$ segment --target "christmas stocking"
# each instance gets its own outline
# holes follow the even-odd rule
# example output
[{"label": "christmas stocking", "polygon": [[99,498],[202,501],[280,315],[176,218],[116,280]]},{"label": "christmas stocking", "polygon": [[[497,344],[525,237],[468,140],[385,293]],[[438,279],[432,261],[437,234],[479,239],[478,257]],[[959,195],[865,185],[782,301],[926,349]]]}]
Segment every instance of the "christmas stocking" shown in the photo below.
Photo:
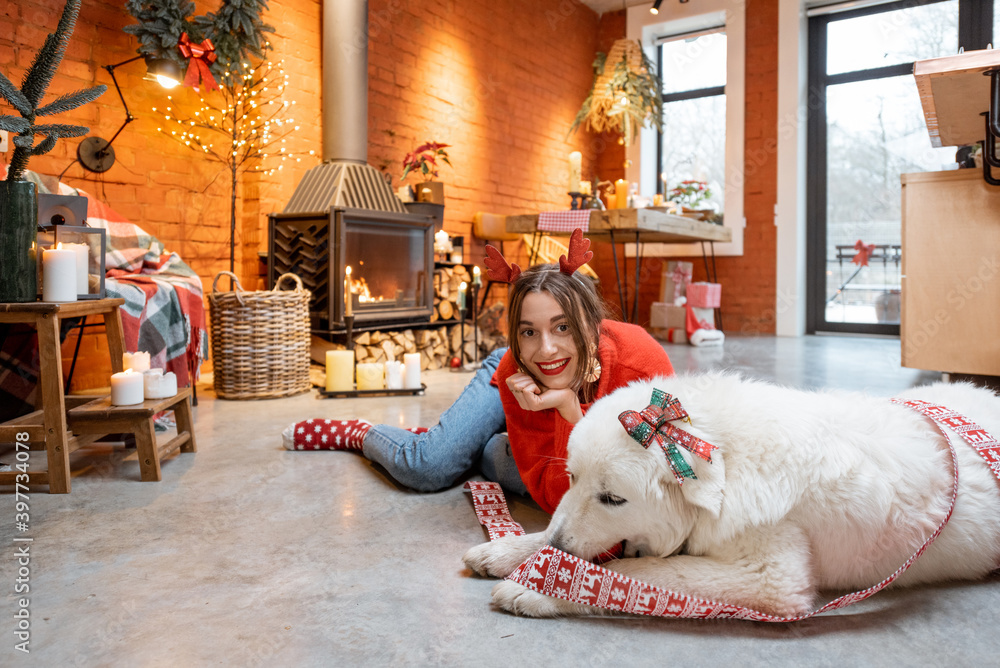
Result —
[{"label": "christmas stocking", "polygon": [[[282,433],[283,446],[289,450],[361,450],[364,438],[372,426],[369,422],[362,420],[345,420],[311,419],[290,425]],[[427,432],[426,428],[419,427],[407,430],[417,434]]]}]

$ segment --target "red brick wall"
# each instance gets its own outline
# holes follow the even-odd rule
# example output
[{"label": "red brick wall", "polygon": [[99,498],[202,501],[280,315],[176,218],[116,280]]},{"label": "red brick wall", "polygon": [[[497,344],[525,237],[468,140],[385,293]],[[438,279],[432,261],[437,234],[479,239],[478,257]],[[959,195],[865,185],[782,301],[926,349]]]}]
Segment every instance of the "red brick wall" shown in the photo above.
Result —
[{"label": "red brick wall", "polygon": [[[566,206],[567,154],[574,149],[584,153],[584,176],[613,180],[622,176],[624,153],[613,138],[565,133],[591,86],[593,55],[626,33],[624,11],[600,16],[573,0],[516,0],[487,4],[470,0],[428,0],[417,5],[397,0],[369,1],[369,163],[399,178],[403,154],[427,139],[447,142],[453,167],[441,170],[447,196],[445,230],[466,237],[467,261],[483,257],[482,240],[469,244],[472,215],[479,210],[510,214]],[[216,273],[228,268],[230,190],[226,168],[157,134],[159,117],[151,107],[197,106],[196,96],[186,88],[168,101],[163,90],[145,81],[140,61],[117,68],[116,75],[135,119],[114,142],[118,163],[104,175],[87,174],[74,160],[78,140],[61,140],[50,154],[32,158],[28,168],[47,174],[65,173],[62,180],[89,192],[159,238],[198,272],[207,292]],[[747,220],[744,257],[718,259],[727,331],[774,332],[773,320],[765,316],[774,306],[776,165],[777,0],[747,0],[747,36],[745,210]],[[291,76],[288,97],[296,101],[299,132],[291,141],[293,151],[314,148],[320,133],[320,1],[285,0],[264,18],[276,26],[275,53]],[[75,34],[45,98],[112,80],[102,67],[135,56],[136,41],[121,28],[135,22],[120,4],[84,0]],[[241,180],[237,216],[237,271],[248,288],[257,286],[257,250],[266,250],[266,213],[282,209],[304,172],[317,162],[315,158],[291,165],[274,177],[250,176]],[[63,0],[38,0],[32,3],[4,3],[0,16],[14,31],[0,31],[0,70],[17,84],[46,35],[54,29]],[[52,119],[91,126],[90,134],[110,139],[125,118],[124,111],[113,87],[96,102]],[[641,322],[648,318],[649,304],[658,297],[662,260],[647,258],[639,284]],[[617,304],[612,256],[607,244],[597,244],[594,267],[602,277],[608,301]],[[95,359],[77,366],[77,388],[106,384],[106,368]],[[214,10],[219,3],[198,2],[198,13]],[[697,257],[695,280],[706,277]],[[63,352],[71,355],[72,337]]]},{"label": "red brick wall", "polygon": [[[745,229],[743,257],[717,257],[718,280],[723,286],[722,300],[723,326],[726,331],[740,333],[775,333],[774,311],[776,288],[776,229],[774,225],[774,208],[777,198],[777,52],[778,0],[748,0],[746,5],[745,156],[743,168]],[[639,283],[638,323],[648,324],[650,304],[659,299],[661,275],[666,259],[644,257]],[[604,296],[615,311],[620,311],[613,257],[610,244],[594,244],[595,258],[592,266],[601,277]],[[628,259],[627,303],[630,307],[635,284],[633,259]],[[707,274],[701,257],[687,258],[694,263],[694,281],[707,280]],[[619,247],[619,268],[624,270],[625,257]],[[624,22],[619,34],[624,36]]]}]

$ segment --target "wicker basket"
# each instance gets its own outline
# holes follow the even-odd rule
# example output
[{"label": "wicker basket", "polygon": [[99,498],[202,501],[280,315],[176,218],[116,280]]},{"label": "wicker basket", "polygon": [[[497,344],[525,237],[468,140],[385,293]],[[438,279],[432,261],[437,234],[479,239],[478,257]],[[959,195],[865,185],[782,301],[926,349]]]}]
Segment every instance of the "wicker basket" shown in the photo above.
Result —
[{"label": "wicker basket", "polygon": [[[211,325],[211,342],[215,390],[219,398],[245,400],[283,397],[303,393],[311,388],[309,376],[310,360],[310,323],[308,306],[311,294],[295,274],[287,273],[278,278],[273,291],[244,292],[236,275],[225,271],[216,275],[209,298]],[[235,292],[216,291],[216,284],[221,276],[229,276],[235,281]],[[298,287],[291,291],[278,289],[286,278],[294,279]]]}]

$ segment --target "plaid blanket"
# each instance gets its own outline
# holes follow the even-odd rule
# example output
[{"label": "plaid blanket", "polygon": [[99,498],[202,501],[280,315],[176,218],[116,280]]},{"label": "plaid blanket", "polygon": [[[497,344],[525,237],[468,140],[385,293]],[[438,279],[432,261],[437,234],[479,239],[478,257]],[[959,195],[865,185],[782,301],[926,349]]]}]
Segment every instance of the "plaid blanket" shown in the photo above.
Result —
[{"label": "plaid blanket", "polygon": [[[197,274],[174,253],[166,252],[162,242],[127,220],[106,205],[82,191],[59,182],[54,178],[26,172],[25,178],[36,183],[39,193],[88,196],[88,226],[107,229],[106,278],[107,297],[119,297],[125,300],[121,313],[126,351],[149,351],[152,365],[174,373],[181,387],[197,379],[201,364],[207,357],[208,343],[202,284]],[[26,350],[21,337],[9,336],[10,345],[5,344],[0,355],[0,401],[14,398],[25,402],[34,388],[28,386],[37,374],[37,350]],[[0,164],[0,171],[6,173],[6,167]]]}]

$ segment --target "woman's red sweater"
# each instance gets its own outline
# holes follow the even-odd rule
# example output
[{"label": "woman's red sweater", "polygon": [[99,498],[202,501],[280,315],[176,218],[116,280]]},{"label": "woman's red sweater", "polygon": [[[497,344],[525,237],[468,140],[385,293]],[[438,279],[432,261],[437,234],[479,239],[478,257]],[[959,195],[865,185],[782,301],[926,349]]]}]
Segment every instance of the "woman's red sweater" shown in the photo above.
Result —
[{"label": "woman's red sweater", "polygon": [[[566,464],[568,438],[574,425],[564,420],[555,408],[542,411],[527,411],[521,408],[506,384],[507,378],[517,372],[517,365],[509,349],[499,363],[494,379],[498,386],[503,404],[512,453],[521,477],[529,493],[542,509],[551,514],[569,486]],[[602,370],[595,399],[600,398],[636,380],[673,375],[673,368],[662,346],[639,326],[608,320],[603,320],[598,354]],[[590,407],[590,403],[581,405],[584,415]]]}]

